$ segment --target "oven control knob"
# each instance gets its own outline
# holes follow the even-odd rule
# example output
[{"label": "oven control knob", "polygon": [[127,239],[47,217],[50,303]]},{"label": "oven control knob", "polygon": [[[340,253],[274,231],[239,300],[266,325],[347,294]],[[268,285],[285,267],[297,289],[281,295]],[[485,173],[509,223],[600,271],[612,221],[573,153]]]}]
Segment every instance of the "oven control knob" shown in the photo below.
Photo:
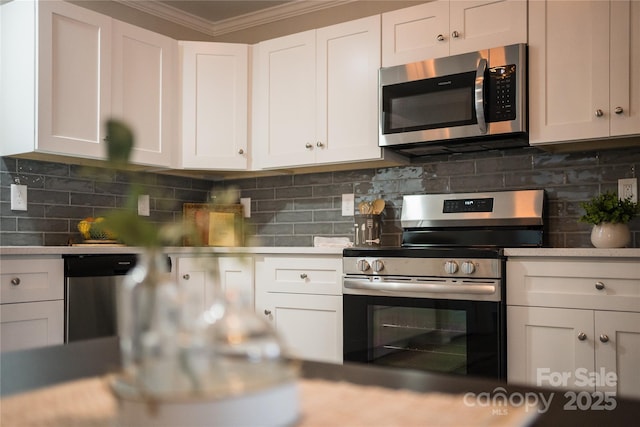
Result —
[{"label": "oven control knob", "polygon": [[454,261],[446,261],[444,265],[444,269],[446,273],[450,274],[454,274],[455,273],[458,271],[458,264]]},{"label": "oven control knob", "polygon": [[375,272],[379,272],[383,270],[384,269],[384,265],[383,261],[377,259],[372,262],[372,267]]},{"label": "oven control knob", "polygon": [[357,267],[359,271],[364,272],[368,271],[370,269],[370,265],[368,261],[364,259],[361,259],[357,261]]},{"label": "oven control knob", "polygon": [[462,263],[461,267],[461,271],[465,274],[469,275],[475,272],[475,266],[473,262],[471,261],[466,261]]}]

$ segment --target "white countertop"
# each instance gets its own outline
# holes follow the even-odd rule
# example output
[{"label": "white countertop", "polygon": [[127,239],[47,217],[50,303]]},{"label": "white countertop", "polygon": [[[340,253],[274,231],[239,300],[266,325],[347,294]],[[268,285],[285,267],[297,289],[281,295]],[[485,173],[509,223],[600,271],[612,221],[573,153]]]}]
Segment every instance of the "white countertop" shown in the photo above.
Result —
[{"label": "white countertop", "polygon": [[[164,247],[163,252],[167,254],[190,254],[194,253],[201,254],[211,253],[222,254],[238,253],[255,254],[305,254],[328,255],[341,255],[343,248],[339,247],[224,247]],[[143,248],[138,247],[116,246],[102,245],[104,246],[0,246],[0,256],[25,255],[52,255],[111,254],[138,253],[143,251]]]},{"label": "white countertop", "polygon": [[586,258],[590,257],[597,258],[636,258],[640,259],[640,248],[613,248],[609,249],[589,248],[507,248],[504,253],[509,257],[575,257]]},{"label": "white countertop", "polygon": [[[583,257],[606,258],[640,258],[640,248],[623,248],[609,249],[587,248],[505,248],[505,254],[509,257]],[[225,247],[165,247],[164,252],[168,254],[190,254],[194,253],[201,254],[211,253],[220,254],[240,253],[253,254],[294,254],[341,255],[343,248],[339,247],[237,247],[233,248]],[[0,256],[25,255],[108,254],[137,253],[142,252],[143,249],[138,247],[110,246],[0,246]]]}]

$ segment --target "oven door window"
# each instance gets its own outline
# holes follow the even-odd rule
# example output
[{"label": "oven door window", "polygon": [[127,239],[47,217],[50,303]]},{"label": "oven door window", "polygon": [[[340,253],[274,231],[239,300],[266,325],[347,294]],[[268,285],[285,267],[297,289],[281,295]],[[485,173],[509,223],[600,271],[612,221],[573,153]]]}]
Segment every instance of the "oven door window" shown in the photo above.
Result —
[{"label": "oven door window", "polygon": [[437,78],[426,79],[384,86],[382,92],[383,134],[389,134],[470,125],[477,124],[474,94],[476,71]]},{"label": "oven door window", "polygon": [[504,337],[501,331],[503,325],[500,303],[486,302],[344,295],[344,360],[369,363],[383,366],[466,375],[474,375],[498,378],[504,378]]}]

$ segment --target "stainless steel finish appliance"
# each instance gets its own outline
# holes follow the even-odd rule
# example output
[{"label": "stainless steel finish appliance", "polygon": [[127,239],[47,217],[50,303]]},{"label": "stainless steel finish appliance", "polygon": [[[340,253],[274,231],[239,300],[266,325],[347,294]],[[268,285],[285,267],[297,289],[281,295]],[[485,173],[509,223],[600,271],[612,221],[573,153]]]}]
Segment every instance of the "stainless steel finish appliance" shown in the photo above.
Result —
[{"label": "stainless steel finish appliance", "polygon": [[[102,254],[100,255],[70,255],[64,256],[65,266],[65,342],[69,342],[101,337],[117,335],[116,293],[126,274],[135,266],[137,259],[136,254]],[[169,256],[167,258],[169,269],[171,265]]]},{"label": "stainless steel finish appliance", "polygon": [[543,207],[544,195],[542,190],[405,196],[402,209],[403,245],[399,248],[345,249],[343,253],[343,314],[344,360],[403,368],[500,378],[506,379],[505,270],[504,247],[542,246],[544,237]]},{"label": "stainless steel finish appliance", "polygon": [[389,147],[408,155],[417,156],[429,154],[477,151],[528,145],[527,134],[527,66],[526,44],[518,44],[448,57],[432,59],[399,66],[381,68],[379,75],[380,86],[379,91],[379,146]]}]

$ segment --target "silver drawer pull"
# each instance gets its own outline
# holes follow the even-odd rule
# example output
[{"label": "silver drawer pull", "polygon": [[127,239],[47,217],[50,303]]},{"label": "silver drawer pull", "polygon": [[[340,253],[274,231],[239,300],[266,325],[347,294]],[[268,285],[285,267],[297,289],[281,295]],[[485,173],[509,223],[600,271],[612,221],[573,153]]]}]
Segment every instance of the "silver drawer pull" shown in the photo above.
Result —
[{"label": "silver drawer pull", "polygon": [[308,277],[309,276],[305,273],[301,273],[300,276],[301,279],[307,279]]},{"label": "silver drawer pull", "polygon": [[271,315],[272,311],[271,313],[271,310],[265,309],[264,312],[265,315],[267,316]]},{"label": "silver drawer pull", "polygon": [[586,340],[587,336],[584,332],[580,332],[578,335],[578,339],[581,341],[582,341]]},{"label": "silver drawer pull", "polygon": [[605,343],[609,341],[609,337],[605,334],[601,334],[599,338],[601,342]]},{"label": "silver drawer pull", "polygon": [[190,279],[190,275],[188,274],[184,274],[183,277],[184,280],[188,280]]},{"label": "silver drawer pull", "polygon": [[603,282],[599,281],[595,283],[595,288],[598,290],[603,290],[605,288],[605,284]]},{"label": "silver drawer pull", "polygon": [[15,286],[20,285],[21,281],[19,277],[15,277],[11,279],[11,284]]}]

